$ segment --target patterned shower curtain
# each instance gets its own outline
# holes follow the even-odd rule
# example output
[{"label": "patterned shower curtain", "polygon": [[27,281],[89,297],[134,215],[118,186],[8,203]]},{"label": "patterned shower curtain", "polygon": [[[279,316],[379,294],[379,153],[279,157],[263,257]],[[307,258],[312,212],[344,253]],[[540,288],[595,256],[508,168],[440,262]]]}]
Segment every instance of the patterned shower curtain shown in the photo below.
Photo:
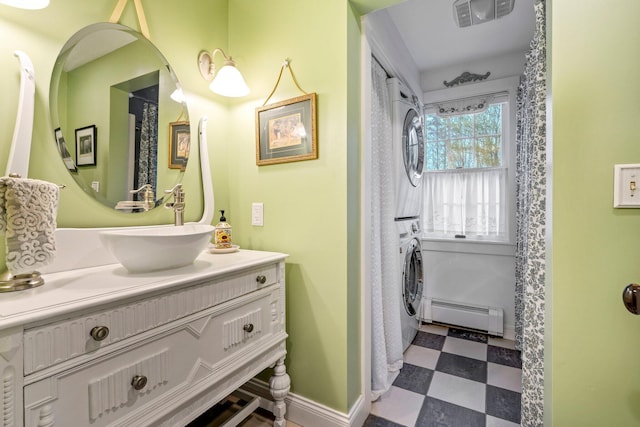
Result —
[{"label": "patterned shower curtain", "polygon": [[[144,103],[143,108],[143,114],[140,133],[140,140],[139,149],[137,155],[137,188],[145,184],[151,184],[154,194],[157,194],[156,186],[157,166],[157,135],[158,119],[157,115],[158,109],[156,105],[149,103]],[[144,200],[144,194],[138,192],[137,196],[138,200]]]},{"label": "patterned shower curtain", "polygon": [[390,161],[392,157],[392,102],[386,85],[387,73],[376,60],[372,58],[371,153],[371,255],[369,271],[371,291],[371,331],[372,335],[371,368],[371,382],[372,400],[376,399],[387,391],[403,366],[403,353],[400,311],[401,307],[400,272],[397,265],[398,247],[393,243],[398,241],[394,220],[395,207],[394,202],[392,173],[393,169]]},{"label": "patterned shower curtain", "polygon": [[516,330],[516,346],[522,353],[522,411],[521,426],[526,427],[543,425],[544,377],[544,326],[545,302],[546,160],[546,49],[545,0],[535,0],[536,29],[526,61],[524,73],[518,91],[517,104],[517,135],[516,182],[517,186],[516,243],[516,290],[515,294]]}]

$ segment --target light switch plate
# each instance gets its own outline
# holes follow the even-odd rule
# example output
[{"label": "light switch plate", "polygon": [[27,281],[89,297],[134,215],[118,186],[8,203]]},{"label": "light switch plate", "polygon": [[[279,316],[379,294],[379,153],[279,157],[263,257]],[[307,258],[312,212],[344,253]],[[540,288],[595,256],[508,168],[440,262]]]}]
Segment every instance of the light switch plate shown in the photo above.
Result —
[{"label": "light switch plate", "polygon": [[263,203],[252,203],[252,225],[257,226],[263,226],[264,224],[264,210]]},{"label": "light switch plate", "polygon": [[614,166],[614,208],[640,208],[640,164],[619,164]]}]

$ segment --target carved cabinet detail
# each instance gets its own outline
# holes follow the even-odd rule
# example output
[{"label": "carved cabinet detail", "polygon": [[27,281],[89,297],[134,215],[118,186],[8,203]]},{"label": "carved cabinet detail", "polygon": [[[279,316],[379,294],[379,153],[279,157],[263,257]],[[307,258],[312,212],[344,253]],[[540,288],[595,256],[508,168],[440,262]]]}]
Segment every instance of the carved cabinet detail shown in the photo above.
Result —
[{"label": "carved cabinet detail", "polygon": [[[15,315],[0,319],[0,369],[3,385],[1,406],[4,426],[66,426],[77,425],[106,426],[185,425],[267,367],[276,366],[272,387],[277,426],[284,425],[284,400],[289,388],[289,379],[283,364],[286,353],[284,260],[287,255],[265,252],[241,251],[236,254],[223,255],[239,257],[237,265],[227,263],[223,269],[215,267],[216,255],[204,254],[199,257],[212,265],[209,269],[189,267],[160,280],[154,275],[147,284],[140,277],[128,278],[117,266],[89,272],[77,271],[51,274],[23,310],[14,310]],[[83,289],[70,301],[57,294],[62,289]],[[15,301],[26,302],[16,292]]]}]

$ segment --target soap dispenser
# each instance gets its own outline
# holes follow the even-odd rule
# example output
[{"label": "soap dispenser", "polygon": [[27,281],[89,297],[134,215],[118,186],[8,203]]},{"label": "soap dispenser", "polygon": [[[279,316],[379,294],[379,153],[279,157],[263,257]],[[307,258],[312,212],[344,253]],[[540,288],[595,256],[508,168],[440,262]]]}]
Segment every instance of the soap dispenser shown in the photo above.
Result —
[{"label": "soap dispenser", "polygon": [[232,229],[231,225],[227,223],[224,214],[224,210],[220,210],[221,214],[220,221],[215,227],[214,234],[214,243],[216,249],[228,249],[232,247]]}]

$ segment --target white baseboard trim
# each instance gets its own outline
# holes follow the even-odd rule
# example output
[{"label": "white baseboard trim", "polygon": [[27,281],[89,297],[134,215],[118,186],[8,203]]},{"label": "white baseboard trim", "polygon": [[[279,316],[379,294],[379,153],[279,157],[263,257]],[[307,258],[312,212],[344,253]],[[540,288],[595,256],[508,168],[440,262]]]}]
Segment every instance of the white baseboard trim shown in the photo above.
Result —
[{"label": "white baseboard trim", "polygon": [[507,325],[504,329],[504,334],[503,338],[506,339],[510,340],[515,341],[515,329],[513,326]]},{"label": "white baseboard trim", "polygon": [[[290,393],[285,400],[287,407],[285,418],[290,421],[304,427],[313,427],[317,426],[328,427],[361,427],[368,415],[368,411],[361,395],[351,409],[348,414],[343,413],[293,393]],[[260,406],[265,409],[271,411],[273,404],[269,389],[268,384],[263,381],[254,378],[244,385],[242,389],[260,397]]]}]

